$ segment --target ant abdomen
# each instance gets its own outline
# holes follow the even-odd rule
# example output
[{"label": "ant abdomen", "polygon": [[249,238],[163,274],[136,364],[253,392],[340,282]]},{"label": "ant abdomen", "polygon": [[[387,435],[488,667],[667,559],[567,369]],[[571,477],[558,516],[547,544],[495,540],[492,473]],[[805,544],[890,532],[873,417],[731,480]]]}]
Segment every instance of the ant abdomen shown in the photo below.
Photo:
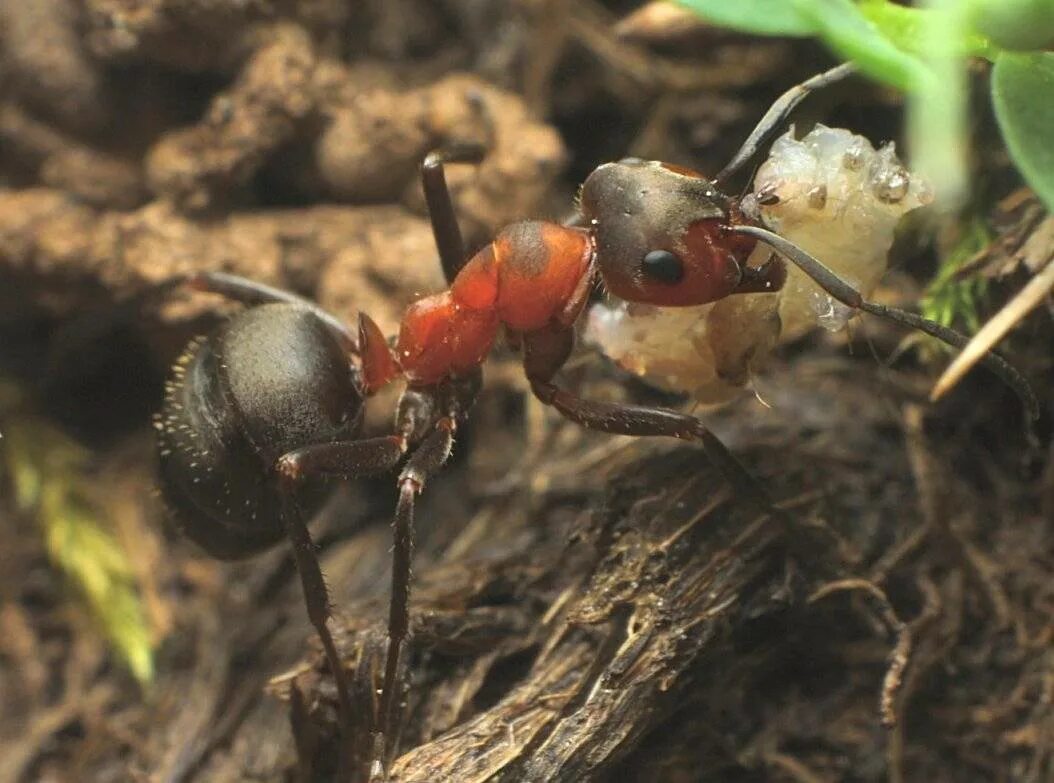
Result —
[{"label": "ant abdomen", "polygon": [[[275,460],[286,452],[303,446],[354,438],[361,424],[362,398],[357,377],[338,338],[312,313],[291,304],[267,304],[243,311],[210,336],[193,341],[176,364],[166,387],[164,405],[156,420],[162,496],[183,533],[215,557],[226,559],[248,556],[277,543],[285,535],[280,492],[274,473]],[[320,485],[309,481],[297,492],[297,502],[308,515],[325,499]]]}]

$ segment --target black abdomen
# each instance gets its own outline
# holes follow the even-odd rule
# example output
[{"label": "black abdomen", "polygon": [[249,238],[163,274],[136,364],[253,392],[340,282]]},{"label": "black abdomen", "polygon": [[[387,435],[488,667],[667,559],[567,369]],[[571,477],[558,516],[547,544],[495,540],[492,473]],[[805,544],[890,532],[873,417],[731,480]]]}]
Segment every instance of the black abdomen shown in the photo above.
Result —
[{"label": "black abdomen", "polygon": [[[286,532],[280,516],[281,504],[273,469],[275,459],[288,451],[312,444],[351,439],[358,434],[363,403],[347,355],[333,334],[313,314],[289,304],[269,304],[243,311],[213,335],[192,342],[174,368],[157,421],[161,492],[181,530],[215,557],[228,559],[250,555],[278,542]],[[309,482],[296,498],[305,513],[312,513],[324,497],[320,487]]]}]

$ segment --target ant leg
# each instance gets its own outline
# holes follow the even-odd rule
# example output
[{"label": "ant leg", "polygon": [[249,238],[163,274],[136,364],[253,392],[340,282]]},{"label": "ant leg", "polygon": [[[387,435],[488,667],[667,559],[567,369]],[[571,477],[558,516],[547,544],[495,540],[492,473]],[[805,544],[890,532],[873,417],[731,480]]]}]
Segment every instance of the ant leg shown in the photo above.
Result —
[{"label": "ant leg", "polygon": [[588,429],[614,434],[637,436],[663,436],[699,442],[708,458],[731,485],[737,496],[756,506],[758,511],[786,520],[786,515],[775,506],[775,501],[764,487],[739,461],[710,429],[698,418],[665,408],[603,402],[584,399],[547,381],[531,380],[532,392],[544,403],[556,409],[562,416]]},{"label": "ant leg", "polygon": [[[292,304],[308,310],[340,336],[348,345],[358,347],[357,338],[347,325],[323,309],[315,302],[290,292],[239,276],[220,272],[198,272],[174,280],[196,291],[218,294],[231,300],[250,306],[262,304],[279,303]],[[165,286],[171,286],[174,281],[166,281]]]},{"label": "ant leg", "polygon": [[788,90],[777,99],[767,111],[730,161],[714,178],[715,183],[722,182],[732,175],[755,154],[771,133],[783,124],[791,112],[813,91],[833,84],[854,73],[855,69],[852,63],[844,63],[812,77]]},{"label": "ant leg", "polygon": [[765,485],[751,474],[700,418],[662,407],[643,406],[587,400],[554,384],[551,380],[570,355],[574,333],[570,328],[557,326],[522,335],[524,351],[524,368],[533,393],[542,403],[554,408],[564,417],[588,429],[615,434],[635,436],[666,436],[699,443],[708,459],[720,472],[731,486],[736,498],[777,523],[788,533],[787,544],[803,562],[820,563],[815,554],[817,547],[826,549],[834,543],[829,535],[817,536],[790,513],[778,507]]},{"label": "ant leg", "polygon": [[450,456],[460,418],[474,403],[482,384],[482,371],[477,371],[432,388],[407,389],[401,401],[397,419],[397,429],[408,438],[420,441],[405,463],[398,480],[399,497],[393,521],[393,559],[389,616],[389,639],[378,719],[376,726],[374,756],[370,780],[383,780],[395,747],[387,744],[385,739],[393,735],[393,724],[398,703],[397,682],[402,647],[409,632],[409,605],[415,500],[429,479],[445,465]]},{"label": "ant leg", "polygon": [[445,163],[481,163],[486,150],[480,145],[463,145],[448,149],[432,151],[426,157],[421,168],[421,180],[434,237],[447,283],[452,283],[467,259],[464,244],[445,176]]},{"label": "ant leg", "polygon": [[[415,501],[429,478],[442,468],[450,456],[456,431],[456,419],[446,416],[439,419],[433,431],[410,456],[398,479],[399,496],[393,523],[393,557],[389,614],[389,640],[386,658],[378,725],[378,734],[383,738],[391,736],[398,697],[396,684],[402,648],[409,631],[409,600],[414,532],[413,531]],[[391,747],[385,747],[382,739],[380,760],[387,769]]]},{"label": "ant leg", "polygon": [[[927,334],[953,347],[962,348],[969,342],[968,338],[958,332],[911,312],[871,302],[863,298],[859,292],[816,258],[790,241],[771,231],[755,226],[738,225],[729,227],[730,231],[754,237],[770,246],[782,256],[796,265],[831,296],[848,307],[872,314],[910,327]],[[1001,378],[1020,398],[1030,419],[1035,420],[1039,415],[1038,401],[1031,387],[1021,374],[1001,356],[994,352],[989,352],[982,361],[987,367]]]},{"label": "ant leg", "polygon": [[569,357],[573,345],[574,333],[570,328],[558,326],[522,335],[524,351],[524,368],[533,392],[541,402],[556,409],[561,415],[585,428],[609,433],[636,436],[664,436],[699,442],[707,456],[731,484],[737,495],[756,506],[758,510],[787,522],[792,521],[788,515],[776,508],[773,500],[765,488],[735,457],[712,431],[699,418],[665,408],[593,401],[584,399],[555,385],[552,378]]},{"label": "ant leg", "polygon": [[344,669],[328,626],[331,610],[328,591],[306,522],[295,499],[295,491],[305,477],[319,475],[358,476],[387,471],[397,464],[405,450],[405,440],[398,436],[384,437],[313,445],[292,451],[280,457],[276,464],[283,506],[283,518],[301,583],[309,619],[322,643],[327,662],[335,681],[339,704],[340,723],[343,735],[348,736],[353,712],[348,684]]},{"label": "ant leg", "polygon": [[353,711],[348,683],[342,663],[327,623],[331,613],[328,591],[306,522],[291,493],[282,492],[283,516],[297,571],[299,575],[310,622],[322,644],[329,668],[334,679],[339,703],[339,723],[342,737],[349,736]]}]

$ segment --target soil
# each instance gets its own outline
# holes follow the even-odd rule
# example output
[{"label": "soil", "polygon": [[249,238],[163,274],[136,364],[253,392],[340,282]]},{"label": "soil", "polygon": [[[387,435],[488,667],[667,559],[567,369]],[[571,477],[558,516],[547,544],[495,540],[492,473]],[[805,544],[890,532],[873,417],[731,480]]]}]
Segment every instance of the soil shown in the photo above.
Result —
[{"label": "soil", "polygon": [[[155,649],[155,676],[147,687],[136,683],[53,562],[31,512],[16,508],[8,474],[0,504],[0,781],[149,781],[334,780],[341,749],[362,780],[372,753],[371,729],[386,639],[393,477],[343,484],[313,526],[335,608],[335,636],[353,686],[356,722],[340,735],[333,682],[307,620],[292,560],[282,547],[239,563],[216,563],[175,533],[156,497],[151,421],[167,370],[189,338],[213,327],[235,308],[207,295],[154,296],[157,282],[199,269],[234,272],[311,297],[351,324],[362,310],[393,335],[405,304],[444,285],[417,178],[427,151],[468,142],[487,149],[481,166],[452,166],[448,175],[467,244],[479,248],[503,225],[522,217],[566,218],[578,184],[598,163],[631,155],[717,172],[777,94],[833,62],[810,42],[753,39],[695,25],[660,35],[617,27],[630,2],[528,0],[275,0],[0,0],[0,376],[23,401],[0,409],[0,429],[29,419],[54,423],[88,449],[93,499],[127,554]],[[1029,435],[1014,394],[979,370],[938,405],[926,400],[946,353],[903,349],[904,331],[867,319],[845,334],[812,336],[784,349],[756,383],[757,395],[702,415],[786,513],[772,516],[733,491],[697,446],[584,432],[531,399],[514,355],[500,348],[487,366],[487,386],[448,468],[426,488],[417,517],[412,629],[393,781],[1054,781],[1054,452],[1050,309],[1039,308],[1004,347],[1037,390],[1044,415]],[[992,311],[1054,252],[1052,223],[1015,178],[982,104],[976,126],[978,204],[996,237],[971,263],[989,282],[984,312]],[[812,97],[797,115],[883,139],[897,136],[902,110],[895,95],[857,82]],[[692,407],[643,386],[583,347],[563,373],[588,397]],[[882,299],[915,308],[935,265],[933,230],[906,236]],[[371,400],[367,429],[388,427],[395,400]],[[946,226],[935,242],[957,241]]]}]

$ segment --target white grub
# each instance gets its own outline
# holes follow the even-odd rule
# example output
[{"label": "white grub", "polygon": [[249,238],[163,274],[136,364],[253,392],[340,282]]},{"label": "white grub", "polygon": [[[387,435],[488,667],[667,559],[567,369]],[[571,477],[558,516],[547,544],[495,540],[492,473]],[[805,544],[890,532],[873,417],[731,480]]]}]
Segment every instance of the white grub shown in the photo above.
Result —
[{"label": "white grub", "polygon": [[[663,308],[611,299],[590,308],[585,325],[585,340],[595,345],[624,369],[663,389],[690,392],[695,399],[705,404],[718,404],[737,396],[779,338],[778,294],[753,294],[732,297],[700,306]],[[769,252],[760,248],[752,255],[751,262],[767,259]]]},{"label": "white grub", "polygon": [[[933,200],[929,186],[902,165],[891,142],[875,150],[867,140],[846,130],[818,125],[800,141],[793,137],[793,128],[774,142],[769,156],[755,175],[753,205],[749,195],[744,208],[755,211],[766,226],[814,255],[867,297],[885,273],[896,226],[903,215]],[[786,285],[780,295],[781,340],[794,339],[817,325],[833,331],[843,328],[852,312],[830,297],[796,267],[790,266]],[[757,200],[757,193],[772,194],[776,199]],[[822,200],[816,197],[817,191],[826,194]]]},{"label": "white grub", "polygon": [[[885,272],[896,225],[904,214],[933,200],[929,187],[902,166],[891,143],[875,150],[867,140],[848,131],[818,125],[800,141],[793,138],[793,128],[777,140],[755,177],[754,191],[743,200],[744,211],[814,255],[867,297]],[[632,304],[612,299],[590,309],[584,336],[622,367],[663,389],[687,392],[703,403],[721,403],[738,395],[778,341],[794,339],[817,325],[833,330],[843,329],[852,312],[831,298],[794,266],[788,264],[788,281],[780,293],[738,295],[698,307],[664,308]],[[748,263],[759,266],[770,253],[760,244]]]}]

